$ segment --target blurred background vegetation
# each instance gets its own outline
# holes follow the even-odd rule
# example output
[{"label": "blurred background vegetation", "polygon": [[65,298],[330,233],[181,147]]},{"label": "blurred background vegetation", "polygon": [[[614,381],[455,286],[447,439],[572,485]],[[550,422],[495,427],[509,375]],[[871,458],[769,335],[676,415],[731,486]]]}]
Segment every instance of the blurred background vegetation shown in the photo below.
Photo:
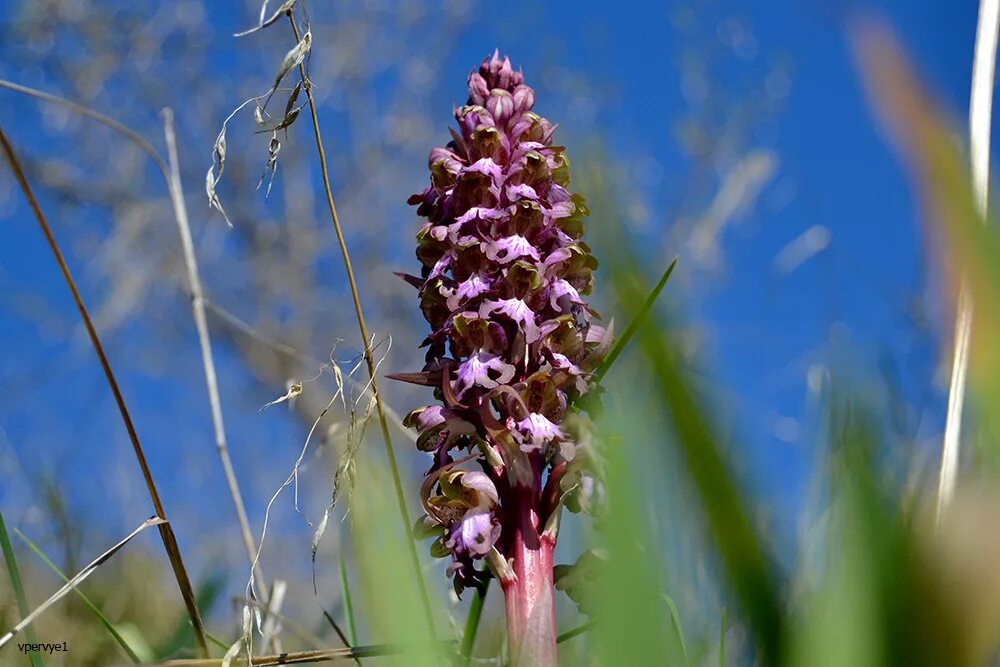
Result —
[{"label": "blurred background vegetation", "polygon": [[[948,244],[950,226],[930,227],[870,113],[850,51],[852,8],[828,2],[806,8],[714,2],[641,3],[618,13],[600,3],[515,3],[503,10],[457,1],[306,3],[314,42],[310,63],[337,199],[383,372],[419,368],[424,325],[411,291],[391,273],[412,270],[415,218],[404,200],[424,186],[428,149],[446,141],[452,103],[462,103],[466,73],[497,46],[521,66],[573,160],[574,186],[591,204],[588,241],[602,262],[596,306],[622,330],[673,256],[679,267],[632,347],[607,377],[604,412],[595,439],[607,457],[611,513],[599,522],[567,517],[556,558],[564,564],[597,545],[604,566],[591,583],[591,617],[560,593],[559,628],[594,627],[560,644],[563,664],[992,665],[996,660],[1000,578],[990,431],[970,428],[963,466],[976,471],[940,530],[931,529],[953,316],[948,266],[988,266],[990,255],[968,258],[969,247],[991,248],[989,238]],[[236,40],[231,35],[256,23],[261,3],[34,0],[0,6],[0,78],[61,95],[115,118],[162,147],[164,107],[175,112],[182,179],[204,282],[230,447],[257,540],[268,500],[291,470],[309,430],[320,420],[298,478],[296,508],[289,490],[271,511],[261,561],[268,580],[288,583],[278,633],[285,651],[342,646],[325,613],[344,625],[353,606],[359,645],[421,640],[379,444],[365,437],[353,493],[340,501],[313,556],[315,527],[331,499],[334,476],[366,410],[362,386],[352,383],[346,404],[324,412],[338,386],[324,365],[353,368],[362,353],[336,240],[326,218],[312,138],[302,118],[284,134],[273,190],[254,190],[267,161],[268,135],[256,134],[250,108],[229,124],[225,175],[217,189],[234,228],[206,206],[203,183],[219,128],[237,104],[266,90],[293,40],[285,22]],[[226,647],[237,638],[249,567],[216,455],[180,243],[163,180],[144,154],[118,135],[62,108],[0,89],[0,116],[74,270],[120,378],[195,584],[208,628]],[[0,503],[31,609],[62,584],[22,534],[66,573],[74,573],[152,513],[129,446],[75,311],[13,178],[0,170]],[[160,544],[148,530],[97,571],[81,589],[142,661],[193,656],[192,634]],[[965,117],[975,9],[885,1],[881,6],[948,115]],[[70,654],[44,657],[48,666],[128,663],[129,656],[84,601],[71,594],[41,617],[34,630],[40,641],[68,641]],[[445,641],[461,637],[469,604],[451,596],[441,566],[419,546]],[[489,665],[503,650],[502,606],[496,589],[489,596],[473,654]],[[413,505],[425,461],[411,446],[413,436],[395,425],[392,435]],[[388,402],[399,414],[427,400],[415,389],[383,383]],[[21,617],[9,577],[0,577],[0,631]],[[1000,283],[985,269],[975,285],[985,303]],[[934,201],[962,201],[968,195],[961,177]],[[925,195],[948,176],[919,171]],[[9,645],[0,664],[28,663]],[[262,409],[301,382],[294,399]],[[977,414],[991,414],[988,382]],[[958,213],[957,229],[978,229]]]}]

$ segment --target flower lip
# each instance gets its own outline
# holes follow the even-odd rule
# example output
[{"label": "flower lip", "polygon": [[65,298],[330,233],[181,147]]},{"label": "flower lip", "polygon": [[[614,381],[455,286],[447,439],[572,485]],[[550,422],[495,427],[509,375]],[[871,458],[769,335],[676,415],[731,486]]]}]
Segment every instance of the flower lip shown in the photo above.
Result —
[{"label": "flower lip", "polygon": [[538,340],[540,336],[534,311],[522,300],[517,298],[495,300],[487,300],[480,308],[480,316],[485,318],[497,311],[515,322],[524,335],[527,343],[531,344]]},{"label": "flower lip", "polygon": [[[453,385],[458,398],[462,398],[465,393],[474,386],[490,389],[509,382],[514,376],[515,368],[497,356],[480,350],[475,352],[459,365]],[[491,376],[491,372],[495,374],[495,378]]]},{"label": "flower lip", "polygon": [[458,310],[459,306],[464,303],[489,291],[492,286],[492,280],[482,274],[476,273],[465,280],[459,283],[452,294],[447,297],[447,307],[453,311]]},{"label": "flower lip", "polygon": [[517,423],[516,427],[526,438],[521,444],[521,450],[526,451],[532,451],[539,450],[549,443],[563,438],[563,433],[560,427],[541,414],[532,412],[525,419]]},{"label": "flower lip", "polygon": [[490,259],[505,264],[526,256],[536,260],[540,259],[539,251],[535,247],[528,239],[520,235],[513,235],[508,237],[491,241],[485,248],[485,254]]},{"label": "flower lip", "polygon": [[453,528],[446,544],[459,553],[465,552],[478,556],[483,556],[488,553],[499,538],[501,529],[490,511],[482,508],[472,508],[464,514],[462,518]]}]

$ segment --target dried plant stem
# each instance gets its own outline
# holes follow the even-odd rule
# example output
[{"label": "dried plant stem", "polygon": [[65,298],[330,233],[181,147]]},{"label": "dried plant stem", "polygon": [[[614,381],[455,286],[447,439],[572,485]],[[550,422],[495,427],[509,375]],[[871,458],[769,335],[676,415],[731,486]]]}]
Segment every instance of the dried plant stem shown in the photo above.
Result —
[{"label": "dried plant stem", "polygon": [[[288,357],[317,368],[326,368],[330,365],[329,361],[323,361],[305,353],[284,342],[272,338],[255,328],[250,324],[230,311],[213,302],[207,296],[204,300],[206,311],[210,311],[229,327],[245,335],[251,339],[272,350]],[[404,437],[415,443],[417,439],[415,431],[402,423],[402,417],[388,405],[384,406],[387,418]],[[350,378],[350,382],[358,382]]]},{"label": "dried plant stem", "polygon": [[[281,665],[306,664],[355,660],[361,658],[404,655],[409,652],[424,649],[428,645],[380,644],[347,648],[290,652],[274,655],[253,657],[249,664],[255,667],[275,667]],[[221,667],[222,659],[181,659],[159,663],[158,667]],[[434,642],[433,647],[450,648],[454,646],[454,642]]]},{"label": "dried plant stem", "polygon": [[[77,588],[73,590],[81,600],[94,614],[119,646],[134,664],[141,664],[142,661],[114,625],[83,591]],[[69,583],[70,579],[41,549],[38,545],[16,528],[14,533],[57,575],[61,578],[64,583]],[[29,635],[28,641],[32,643],[38,642]]]},{"label": "dried plant stem", "polygon": [[[272,610],[267,612],[270,618],[272,616],[278,621],[294,635],[317,648],[324,648],[329,646],[329,642],[319,637],[311,630],[305,627],[300,623],[278,612]],[[236,597],[232,599],[235,605],[250,605],[265,612],[267,606],[259,600],[250,598]]]},{"label": "dried plant stem", "polygon": [[210,336],[207,324],[204,294],[194,248],[180,175],[172,109],[163,110],[165,138],[168,152],[169,174],[167,181],[180,237],[191,296],[191,304],[199,342],[217,449],[230,495],[234,505],[245,549],[260,590],[266,591],[267,587],[256,555],[257,550],[238,483],[229,454]]},{"label": "dried plant stem", "polygon": [[99,556],[66,582],[62,587],[26,616],[12,629],[0,638],[0,649],[4,646],[21,631],[28,627],[49,608],[71,592],[78,590],[79,585],[141,532],[152,526],[162,526],[167,524],[164,519],[155,516],[149,518],[127,536],[105,551]]},{"label": "dried plant stem", "polygon": [[[992,102],[998,35],[1000,24],[1000,0],[981,0],[980,5],[975,46],[970,103],[969,124],[973,188],[977,206],[984,220],[987,214]],[[943,443],[938,491],[937,518],[939,522],[953,495],[957,477],[961,432],[961,425],[973,314],[973,302],[966,283],[963,279],[959,294],[954,339],[953,363]]]},{"label": "dried plant stem", "polygon": [[121,123],[90,108],[52,94],[5,80],[0,79],[0,87],[15,91],[70,110],[78,114],[91,119],[112,129],[130,140],[153,160],[165,177],[169,179],[168,174],[169,170],[166,162],[158,152],[145,138]]},{"label": "dried plant stem", "polygon": [[[327,203],[347,274],[357,320],[364,347],[364,355],[370,378],[388,461],[412,566],[424,609],[424,615],[432,635],[435,635],[433,614],[415,544],[410,532],[411,523],[406,505],[406,500],[393,449],[385,411],[377,379],[376,368],[351,261],[335,205],[324,146],[321,135],[311,83],[308,78],[304,64],[299,64],[299,71],[308,101]],[[296,43],[300,42],[300,34],[294,18],[293,12],[289,9],[288,16]]]},{"label": "dried plant stem", "polygon": [[172,111],[165,130],[171,160],[170,165],[149,142],[136,132],[116,120],[87,107],[49,93],[8,81],[0,79],[0,88],[6,88],[67,109],[106,126],[122,135],[147,154],[161,172],[170,195],[181,237],[192,300],[192,307],[201,348],[217,446],[231,495],[235,506],[243,540],[261,590],[267,590],[259,564],[254,565],[256,549],[235,475],[228,452],[222,416],[210,339],[205,316],[205,300],[193,247],[180,177],[172,124]]},{"label": "dried plant stem", "polygon": [[191,584],[187,574],[176,538],[169,523],[138,436],[104,349],[64,257],[28,182],[18,159],[2,128],[0,128],[0,143],[13,173],[27,199],[39,225],[43,232],[71,293],[99,360],[125,426],[156,513],[156,517],[164,521],[157,526],[192,624],[199,654],[204,656],[208,654],[204,630]]}]

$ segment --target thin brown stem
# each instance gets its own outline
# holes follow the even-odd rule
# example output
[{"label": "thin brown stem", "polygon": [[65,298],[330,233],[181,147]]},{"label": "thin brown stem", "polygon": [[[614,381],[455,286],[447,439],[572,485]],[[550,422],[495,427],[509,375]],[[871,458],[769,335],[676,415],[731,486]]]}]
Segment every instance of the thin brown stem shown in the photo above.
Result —
[{"label": "thin brown stem", "polygon": [[[410,651],[427,649],[427,645],[381,644],[347,648],[307,651],[287,652],[279,655],[259,656],[253,657],[249,663],[255,667],[275,667],[279,665],[306,664],[352,660],[358,658],[404,655]],[[221,667],[222,659],[182,659],[159,663],[158,667]],[[435,648],[449,648],[454,646],[454,642],[436,642],[429,645]]]},{"label": "thin brown stem", "polygon": [[73,298],[103,370],[131,442],[157,516],[165,522],[158,525],[162,540],[193,627],[199,655],[208,656],[208,651],[204,631],[194,594],[173,530],[169,523],[134,425],[101,342],[59,246],[27,180],[19,161],[2,128],[0,128],[0,141],[7,160],[44,234]]},{"label": "thin brown stem", "polygon": [[249,605],[267,613],[278,621],[293,634],[312,645],[318,649],[323,648],[328,646],[328,642],[316,635],[302,624],[283,614],[272,611],[267,611],[267,606],[261,601],[257,599],[242,597],[233,597],[232,602],[240,608],[245,605]]},{"label": "thin brown stem", "polygon": [[[352,648],[352,645],[345,633],[329,612],[323,607],[322,612],[324,617],[334,630],[346,648]],[[360,658],[354,656],[354,660],[357,665],[361,665]]]},{"label": "thin brown stem", "polygon": [[[215,315],[226,325],[274,351],[301,362],[317,368],[325,368],[329,366],[329,361],[322,361],[288,344],[270,337],[257,329],[227,309],[212,302],[210,298],[205,297],[204,302],[207,311],[211,311]],[[415,431],[403,424],[401,416],[388,405],[384,406],[387,418],[404,437],[415,443],[417,439]],[[349,382],[362,384],[349,377]]]},{"label": "thin brown stem", "polygon": [[266,591],[267,587],[257,557],[257,548],[251,530],[242,496],[229,453],[220,399],[211,341],[207,323],[204,294],[194,248],[186,206],[184,201],[173,121],[172,109],[163,109],[164,129],[169,161],[169,174],[167,181],[181,242],[191,297],[191,304],[199,342],[217,450],[222,466],[230,495],[234,505],[243,541],[252,570],[260,590]]},{"label": "thin brown stem", "polygon": [[206,299],[200,281],[180,179],[172,126],[166,128],[170,165],[151,144],[138,133],[116,120],[85,106],[43,91],[0,79],[0,88],[5,88],[64,108],[95,121],[119,133],[148,155],[162,174],[170,196],[181,235],[196,325],[200,342],[217,444],[230,491],[235,506],[243,540],[256,577],[261,584],[260,589],[267,590],[259,564],[255,562],[256,549],[235,475],[228,452],[223,424],[215,371],[205,314]]},{"label": "thin brown stem", "polygon": [[[415,543],[410,533],[411,523],[406,504],[406,500],[393,449],[385,410],[378,385],[376,368],[367,327],[365,322],[354,272],[334,200],[324,145],[322,139],[311,83],[308,78],[304,63],[300,63],[299,71],[308,100],[327,204],[342,256],[348,280],[361,338],[363,342],[365,359],[369,374],[387,457],[396,495],[413,571],[419,590],[426,620],[431,634],[435,635],[433,613],[419,561]],[[288,17],[297,44],[301,39],[292,10],[288,10]]]}]

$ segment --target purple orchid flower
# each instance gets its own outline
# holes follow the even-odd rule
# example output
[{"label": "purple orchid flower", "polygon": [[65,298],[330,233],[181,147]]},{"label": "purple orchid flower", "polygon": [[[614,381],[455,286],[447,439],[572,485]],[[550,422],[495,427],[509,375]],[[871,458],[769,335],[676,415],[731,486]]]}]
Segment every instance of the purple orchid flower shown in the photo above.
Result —
[{"label": "purple orchid flower", "polygon": [[[432,328],[424,371],[395,377],[432,386],[442,404],[411,411],[404,423],[418,430],[418,447],[433,454],[434,462],[421,491],[427,515],[418,523],[422,533],[438,536],[431,553],[452,558],[448,572],[458,593],[497,577],[504,588],[512,664],[551,666],[556,662],[553,593],[553,558],[559,514],[564,504],[571,509],[598,504],[578,500],[595,495],[594,476],[583,471],[588,457],[579,455],[578,419],[565,421],[573,403],[593,388],[590,376],[607,354],[611,332],[593,323],[600,317],[586,305],[597,263],[581,240],[586,207],[582,197],[569,193],[569,167],[563,148],[553,144],[554,125],[533,112],[535,92],[497,52],[468,77],[468,102],[454,111],[459,128],[448,145],[429,154],[430,186],[408,200],[427,221],[417,235],[421,275],[404,277],[419,290],[422,311]],[[574,493],[572,500],[562,493],[571,463]],[[469,456],[454,457],[454,450],[468,448]]]}]

